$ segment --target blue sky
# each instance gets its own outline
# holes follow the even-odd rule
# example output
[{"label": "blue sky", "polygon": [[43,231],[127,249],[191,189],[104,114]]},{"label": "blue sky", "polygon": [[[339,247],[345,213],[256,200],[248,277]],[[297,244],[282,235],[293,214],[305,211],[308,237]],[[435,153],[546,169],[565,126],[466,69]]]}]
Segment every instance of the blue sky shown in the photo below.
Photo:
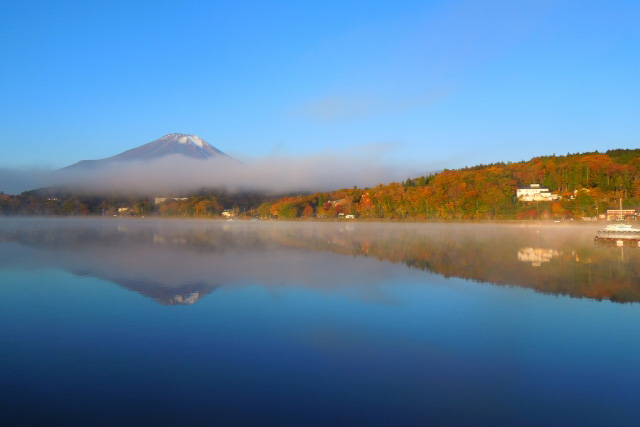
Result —
[{"label": "blue sky", "polygon": [[197,134],[221,150],[241,158],[372,152],[389,165],[422,171],[500,161],[516,161],[544,154],[640,147],[640,1],[414,1],[230,2],[190,1],[153,1],[145,2],[30,1],[2,3],[0,17],[0,125],[2,152],[0,167],[63,166],[80,160],[106,157],[174,132]]}]

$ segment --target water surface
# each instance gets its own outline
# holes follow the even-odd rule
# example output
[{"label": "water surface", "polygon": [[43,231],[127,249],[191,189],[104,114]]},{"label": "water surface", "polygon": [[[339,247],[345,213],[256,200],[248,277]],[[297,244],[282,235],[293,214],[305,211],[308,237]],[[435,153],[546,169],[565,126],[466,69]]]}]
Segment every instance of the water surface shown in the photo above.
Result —
[{"label": "water surface", "polygon": [[628,425],[638,419],[640,412],[635,403],[640,387],[639,270],[640,248],[594,246],[594,227],[398,224],[245,222],[64,219],[4,219],[0,219],[0,416],[4,424],[74,423],[99,425],[164,424],[380,424],[547,424]]}]

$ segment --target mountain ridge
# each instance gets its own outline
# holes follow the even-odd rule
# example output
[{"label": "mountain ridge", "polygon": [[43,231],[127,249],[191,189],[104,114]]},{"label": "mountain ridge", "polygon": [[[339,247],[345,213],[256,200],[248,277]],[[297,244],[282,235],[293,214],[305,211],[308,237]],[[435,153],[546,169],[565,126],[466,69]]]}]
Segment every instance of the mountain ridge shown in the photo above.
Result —
[{"label": "mountain ridge", "polygon": [[233,158],[210,144],[203,139],[196,135],[179,133],[171,133],[153,141],[106,158],[90,160],[82,160],[58,170],[88,170],[97,168],[114,162],[147,161],[158,159],[170,155],[182,155],[186,157],[198,159],[221,158],[233,159]]}]

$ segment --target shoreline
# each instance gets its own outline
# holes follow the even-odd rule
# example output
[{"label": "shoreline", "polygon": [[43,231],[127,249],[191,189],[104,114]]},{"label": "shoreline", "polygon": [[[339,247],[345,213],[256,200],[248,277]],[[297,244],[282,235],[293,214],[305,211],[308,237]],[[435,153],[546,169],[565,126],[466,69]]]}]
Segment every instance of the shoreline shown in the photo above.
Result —
[{"label": "shoreline", "polygon": [[605,220],[592,221],[570,220],[563,220],[559,222],[552,220],[476,220],[454,219],[447,220],[409,219],[387,219],[381,218],[347,219],[337,218],[325,219],[309,218],[287,219],[267,218],[263,219],[251,218],[235,218],[231,219],[217,218],[177,217],[147,216],[143,217],[137,216],[108,216],[70,215],[66,216],[50,215],[9,215],[0,216],[0,220],[28,219],[39,220],[47,219],[62,220],[72,220],[139,221],[168,221],[203,222],[241,222],[245,223],[252,222],[295,223],[328,223],[351,224],[433,224],[446,225],[479,224],[545,226],[564,227],[568,226],[585,227],[611,223]]}]

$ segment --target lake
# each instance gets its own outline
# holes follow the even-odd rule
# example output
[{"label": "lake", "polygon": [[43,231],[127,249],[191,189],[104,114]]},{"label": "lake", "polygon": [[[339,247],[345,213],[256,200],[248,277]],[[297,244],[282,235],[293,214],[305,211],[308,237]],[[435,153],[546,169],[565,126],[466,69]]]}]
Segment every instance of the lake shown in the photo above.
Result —
[{"label": "lake", "polygon": [[593,239],[598,226],[546,224],[417,224],[341,222],[304,222],[1,218],[0,223],[0,425],[157,425],[268,424],[293,425],[362,424],[387,425],[632,425],[640,418],[637,397],[640,393],[640,247],[595,246]]}]

